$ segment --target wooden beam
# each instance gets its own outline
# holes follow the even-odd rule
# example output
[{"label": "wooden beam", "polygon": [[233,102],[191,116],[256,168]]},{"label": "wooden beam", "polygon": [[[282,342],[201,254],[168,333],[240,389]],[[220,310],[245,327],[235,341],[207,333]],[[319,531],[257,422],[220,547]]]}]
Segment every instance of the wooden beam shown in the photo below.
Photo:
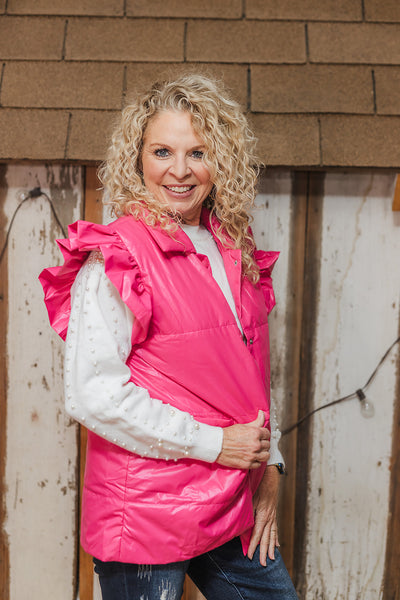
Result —
[{"label": "wooden beam", "polygon": [[[98,223],[102,223],[102,195],[100,190],[99,192],[100,183],[97,177],[97,168],[91,166],[85,168],[85,199],[84,218],[89,221]],[[80,600],[93,600],[93,566],[92,557],[88,554],[79,545],[79,596]],[[82,499],[83,482],[84,476],[86,454],[87,436],[87,432],[86,428],[80,426],[79,444],[80,462],[80,504]]]},{"label": "wooden beam", "polygon": [[[400,530],[400,402],[395,402],[393,422],[392,439],[392,450],[389,468],[390,472],[389,517],[387,524],[387,533],[384,576],[383,583],[383,600],[398,600],[400,597],[400,546],[399,542]],[[400,399],[400,357],[398,358],[397,375],[396,397]],[[397,180],[397,189],[398,187],[400,177],[398,175]],[[400,334],[400,322],[399,324],[399,336]]]},{"label": "wooden beam", "polygon": [[[304,275],[302,305],[302,314],[300,356],[300,371],[298,412],[299,416],[305,415],[313,408],[315,351],[316,340],[315,335],[320,272],[322,211],[324,191],[324,173],[308,173],[307,216],[305,236]],[[307,514],[308,508],[307,504],[311,454],[312,445],[310,441],[312,434],[312,420],[307,420],[298,428],[297,439],[296,491],[295,510],[294,554],[293,559],[294,571],[293,578],[299,596],[303,597],[306,587],[306,558]]]},{"label": "wooden beam", "polygon": [[[7,429],[7,389],[8,385],[7,376],[7,333],[8,311],[8,283],[7,260],[7,250],[3,257],[2,264],[0,264],[0,598],[3,600],[9,600],[9,578],[10,574],[9,563],[9,546],[7,533],[5,529],[6,511],[5,495],[6,489],[5,475],[6,471]],[[2,207],[7,193],[6,173],[7,165],[0,165],[0,207]],[[7,223],[7,220],[2,211],[0,213],[0,251],[4,244],[6,236],[4,230]]]},{"label": "wooden beam", "polygon": [[392,209],[394,211],[400,211],[400,175],[397,175],[394,196],[393,200]]},{"label": "wooden beam", "polygon": [[[284,393],[286,400],[285,411],[279,427],[283,430],[298,420],[299,388],[301,376],[300,367],[300,356],[302,321],[302,308],[304,277],[305,251],[305,243],[307,215],[308,174],[304,172],[297,172],[293,174],[292,185],[290,237],[290,250],[287,303],[285,317],[287,325],[286,342],[287,351],[285,360]],[[283,436],[280,445],[286,464],[288,476],[281,478],[280,495],[278,509],[278,520],[280,551],[290,575],[294,577],[294,558],[297,553],[294,542],[295,528],[296,472],[297,456],[297,428],[287,435]]]}]

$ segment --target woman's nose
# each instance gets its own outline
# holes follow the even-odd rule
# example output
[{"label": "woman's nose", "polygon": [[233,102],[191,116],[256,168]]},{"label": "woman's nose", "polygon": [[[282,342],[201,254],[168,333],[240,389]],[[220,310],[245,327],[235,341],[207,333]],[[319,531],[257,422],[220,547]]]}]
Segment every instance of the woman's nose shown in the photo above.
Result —
[{"label": "woman's nose", "polygon": [[182,157],[176,156],[174,161],[171,167],[171,171],[178,179],[182,179],[190,174],[190,167],[188,162],[187,157]]}]

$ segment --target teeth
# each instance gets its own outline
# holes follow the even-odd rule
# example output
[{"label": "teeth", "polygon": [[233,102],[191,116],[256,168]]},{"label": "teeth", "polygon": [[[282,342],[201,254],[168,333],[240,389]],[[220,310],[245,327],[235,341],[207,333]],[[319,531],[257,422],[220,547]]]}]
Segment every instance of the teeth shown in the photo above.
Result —
[{"label": "teeth", "polygon": [[175,192],[179,193],[183,193],[186,192],[190,190],[192,186],[167,186],[168,189]]}]

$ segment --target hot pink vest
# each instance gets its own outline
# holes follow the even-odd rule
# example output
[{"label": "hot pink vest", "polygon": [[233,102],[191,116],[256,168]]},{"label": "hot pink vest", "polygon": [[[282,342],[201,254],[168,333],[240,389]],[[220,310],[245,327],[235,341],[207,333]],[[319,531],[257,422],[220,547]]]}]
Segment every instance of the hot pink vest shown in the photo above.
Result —
[{"label": "hot pink vest", "polygon": [[[159,228],[152,228],[128,215],[106,226],[80,221],[69,227],[69,239],[57,241],[65,259],[64,266],[45,269],[40,277],[52,326],[65,340],[70,310],[70,289],[78,271],[92,249],[100,249],[104,257],[106,273],[135,317],[132,339],[135,343],[128,361],[134,383],[149,390],[151,396],[190,413],[198,421],[222,427],[254,420],[260,408],[269,416],[269,348],[267,315],[275,304],[270,274],[278,253],[256,251],[255,256],[261,271],[260,283],[256,286],[241,276],[241,251],[225,248],[217,240],[246,340],[245,345],[232,312],[212,275],[208,259],[196,252],[190,240],[181,229],[171,236]],[[117,561],[146,564],[165,563],[188,559],[212,549],[240,534],[246,552],[253,521],[252,497],[263,474],[263,468],[253,471],[231,469],[186,458],[177,462],[143,458],[89,432],[83,499],[81,541],[85,550],[103,561]],[[208,213],[203,211],[203,222],[209,228]]]}]

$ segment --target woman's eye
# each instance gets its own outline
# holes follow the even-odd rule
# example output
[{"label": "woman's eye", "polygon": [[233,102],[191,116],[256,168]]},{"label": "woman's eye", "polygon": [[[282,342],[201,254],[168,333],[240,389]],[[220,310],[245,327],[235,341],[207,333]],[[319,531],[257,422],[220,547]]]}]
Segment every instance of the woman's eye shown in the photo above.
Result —
[{"label": "woman's eye", "polygon": [[168,149],[164,148],[160,148],[156,150],[154,152],[156,156],[163,158],[167,157],[169,154],[169,153]]},{"label": "woman's eye", "polygon": [[196,159],[202,159],[204,154],[203,151],[198,150],[194,150],[192,153],[192,157]]}]

